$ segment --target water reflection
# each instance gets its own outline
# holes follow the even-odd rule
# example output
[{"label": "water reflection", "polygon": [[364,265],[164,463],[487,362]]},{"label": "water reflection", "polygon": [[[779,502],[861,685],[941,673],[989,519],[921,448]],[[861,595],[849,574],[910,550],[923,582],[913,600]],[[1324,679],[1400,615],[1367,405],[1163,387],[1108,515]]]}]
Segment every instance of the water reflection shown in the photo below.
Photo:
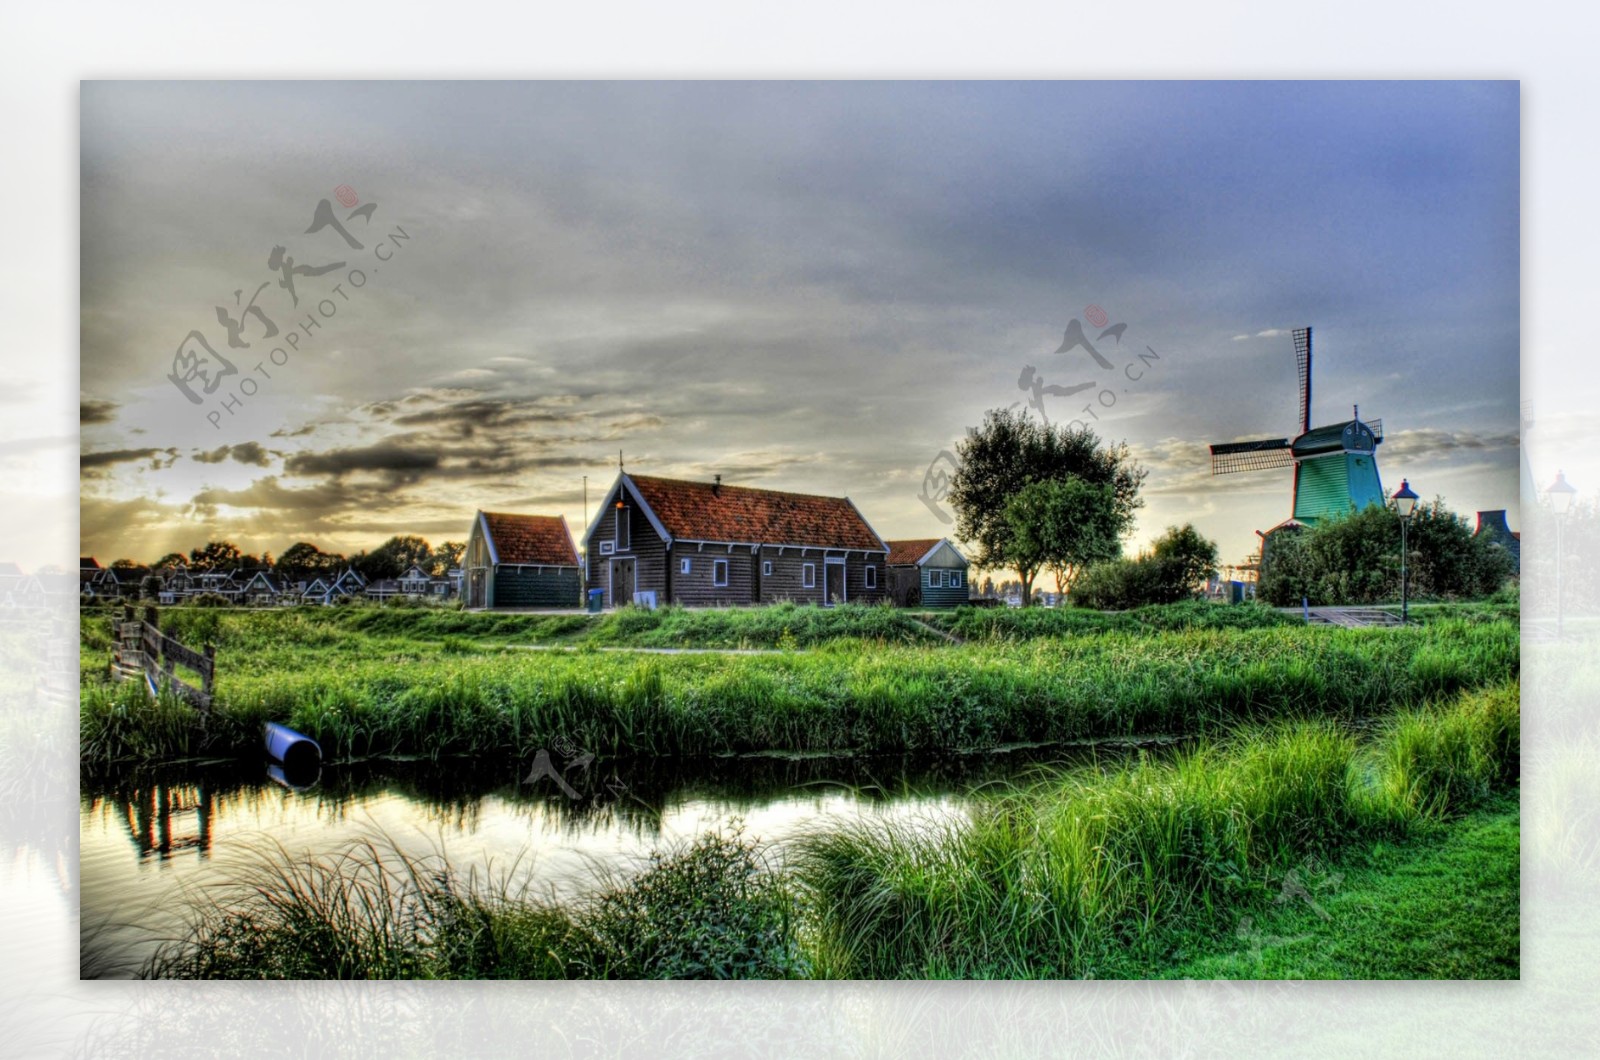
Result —
[{"label": "water reflection", "polygon": [[611,780],[580,785],[580,798],[513,762],[376,761],[325,765],[311,775],[289,776],[264,762],[197,765],[81,779],[82,956],[86,974],[130,975],[151,955],[159,939],[181,935],[189,910],[209,890],[243,880],[266,853],[326,855],[377,833],[407,853],[424,855],[441,850],[458,866],[506,872],[538,893],[562,897],[580,893],[608,875],[631,872],[655,849],[676,844],[739,817],[750,835],[768,843],[780,862],[784,840],[828,823],[875,819],[940,822],[963,816],[979,792],[1041,771],[1126,754],[1125,749],[1103,746],[1095,749],[1031,750],[929,759],[886,757],[740,757],[599,762],[593,775]]}]

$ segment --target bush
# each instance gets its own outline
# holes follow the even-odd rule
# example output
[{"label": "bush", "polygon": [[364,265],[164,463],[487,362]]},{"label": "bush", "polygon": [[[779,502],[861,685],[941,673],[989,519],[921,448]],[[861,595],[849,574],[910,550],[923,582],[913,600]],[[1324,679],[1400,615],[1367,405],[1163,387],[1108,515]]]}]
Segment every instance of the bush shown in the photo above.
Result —
[{"label": "bush", "polygon": [[[1401,530],[1394,508],[1369,505],[1366,509],[1308,527],[1282,530],[1271,535],[1265,548],[1258,595],[1275,606],[1294,606],[1304,598],[1314,605],[1354,605],[1397,601],[1401,593],[1400,562]],[[1413,599],[1461,599],[1487,596],[1499,590],[1513,570],[1510,556],[1490,538],[1474,536],[1467,522],[1436,501],[1417,507],[1407,528],[1409,593]]]},{"label": "bush", "polygon": [[1194,597],[1205,579],[1215,572],[1218,553],[1216,544],[1204,538],[1189,523],[1181,527],[1171,527],[1153,543],[1151,551],[1134,559],[1116,560],[1091,566],[1079,577],[1072,590],[1072,601],[1077,606],[1103,610],[1124,610],[1147,605],[1171,604]]}]

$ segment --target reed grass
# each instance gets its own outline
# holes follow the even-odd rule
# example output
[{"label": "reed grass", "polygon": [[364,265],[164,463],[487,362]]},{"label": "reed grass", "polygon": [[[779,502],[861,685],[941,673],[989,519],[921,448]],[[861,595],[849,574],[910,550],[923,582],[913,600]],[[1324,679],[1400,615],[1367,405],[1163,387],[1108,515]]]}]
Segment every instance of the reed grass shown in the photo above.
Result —
[{"label": "reed grass", "polygon": [[942,827],[876,824],[824,827],[793,842],[781,871],[737,828],[705,834],[688,847],[656,854],[640,875],[559,904],[509,884],[515,872],[462,876],[439,855],[420,859],[368,841],[333,856],[294,859],[280,851],[229,895],[202,906],[186,936],[165,946],[145,972],[150,976],[212,978],[441,978],[1077,977],[1111,973],[1174,928],[1202,932],[1230,912],[1260,904],[1296,861],[1376,837],[1390,838],[1465,813],[1515,783],[1519,750],[1518,687],[1513,683],[1397,713],[1364,742],[1324,719],[1244,729],[1169,759],[1081,769],[981,798],[969,821]]},{"label": "reed grass", "polygon": [[392,754],[525,756],[560,739],[607,756],[722,754],[754,751],[920,753],[1111,736],[1204,734],[1241,723],[1312,717],[1366,719],[1462,690],[1516,679],[1519,663],[1518,629],[1509,623],[1442,622],[1423,628],[1356,630],[1290,627],[1123,633],[937,648],[834,642],[813,651],[750,655],[634,655],[627,653],[523,651],[389,640],[341,630],[331,641],[311,637],[294,615],[280,640],[219,648],[216,706],[208,718],[141,701],[137,685],[113,686],[88,676],[79,706],[82,759],[87,765],[254,752],[263,720],[279,721],[315,738],[333,758]]},{"label": "reed grass", "polygon": [[795,896],[785,877],[770,870],[756,844],[735,827],[704,834],[687,847],[654,853],[641,874],[562,905],[515,884],[516,864],[499,873],[458,873],[439,852],[422,856],[406,853],[385,837],[364,839],[332,854],[295,857],[276,847],[230,890],[201,905],[186,935],[163,946],[142,973],[155,978],[359,979],[792,978],[809,971],[797,942]]},{"label": "reed grass", "polygon": [[1375,835],[1389,835],[1472,808],[1517,777],[1519,689],[1513,684],[1394,716],[1366,747],[1324,720],[1244,732],[1162,763],[1146,760],[1118,769],[1074,774],[1046,786],[1013,792],[982,805],[969,822],[931,831],[899,825],[862,825],[820,833],[802,840],[795,865],[815,920],[817,965],[831,975],[851,978],[934,977],[1084,977],[1178,924],[1215,921],[1220,911],[1260,900],[1298,859]]}]

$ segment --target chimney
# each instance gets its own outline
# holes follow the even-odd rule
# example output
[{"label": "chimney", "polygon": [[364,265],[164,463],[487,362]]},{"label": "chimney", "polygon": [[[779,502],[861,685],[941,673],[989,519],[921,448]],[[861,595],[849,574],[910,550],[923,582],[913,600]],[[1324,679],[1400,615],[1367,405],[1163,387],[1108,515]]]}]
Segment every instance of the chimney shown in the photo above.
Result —
[{"label": "chimney", "polygon": [[1481,534],[1486,532],[1495,537],[1510,537],[1510,531],[1506,516],[1506,509],[1481,511],[1477,512],[1477,525],[1475,534]]},{"label": "chimney", "polygon": [[714,475],[713,494],[716,495],[720,495],[720,490],[722,479],[721,473]]}]

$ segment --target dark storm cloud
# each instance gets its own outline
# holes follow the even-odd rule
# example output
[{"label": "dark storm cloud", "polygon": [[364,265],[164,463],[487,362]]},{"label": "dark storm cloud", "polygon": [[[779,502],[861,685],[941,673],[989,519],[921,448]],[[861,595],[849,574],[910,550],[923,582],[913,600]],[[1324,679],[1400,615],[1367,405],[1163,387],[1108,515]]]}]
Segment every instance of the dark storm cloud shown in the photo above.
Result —
[{"label": "dark storm cloud", "polygon": [[[1391,428],[1491,434],[1514,427],[1515,415],[1436,416],[1433,411],[1517,388],[1518,104],[1516,85],[1314,83],[1076,84],[87,84],[83,91],[83,370],[101,392],[132,393],[116,417],[185,452],[240,444],[189,413],[154,356],[257,280],[270,247],[286,243],[307,262],[344,244],[304,235],[312,206],[344,180],[377,206],[374,224],[404,224],[417,238],[318,333],[309,352],[262,384],[291,412],[240,436],[294,439],[283,473],[326,487],[325,525],[365,521],[366,481],[394,496],[471,510],[482,497],[568,497],[567,469],[603,476],[623,447],[633,468],[762,477],[775,486],[841,482],[886,533],[938,532],[915,497],[923,466],[987,408],[1011,403],[1025,362],[1062,383],[1061,330],[1092,301],[1129,326],[1126,344],[1158,346],[1164,359],[1099,428],[1153,447],[1169,435],[1200,442],[1290,429],[1294,386],[1288,327],[1318,327],[1318,412],[1362,404]],[[1150,490],[1241,491],[1232,478],[1198,483],[1198,465],[1177,456],[1154,468]]]},{"label": "dark storm cloud", "polygon": [[118,403],[107,399],[81,399],[80,404],[80,425],[93,425],[109,423],[116,419],[116,410],[120,407]]},{"label": "dark storm cloud", "polygon": [[200,463],[215,464],[223,462],[230,458],[239,463],[261,467],[270,467],[272,457],[279,454],[274,451],[268,450],[257,442],[247,442],[234,445],[225,445],[209,451],[195,451],[190,458]]},{"label": "dark storm cloud", "polygon": [[414,450],[395,444],[381,443],[373,446],[294,454],[286,459],[284,467],[287,473],[298,475],[329,475],[337,477],[353,472],[371,471],[409,475],[433,470],[439,467],[441,460],[439,453]]},{"label": "dark storm cloud", "polygon": [[118,464],[148,461],[151,469],[158,470],[169,466],[177,458],[178,450],[174,448],[138,448],[85,452],[80,455],[80,467],[86,470],[106,468]]}]

